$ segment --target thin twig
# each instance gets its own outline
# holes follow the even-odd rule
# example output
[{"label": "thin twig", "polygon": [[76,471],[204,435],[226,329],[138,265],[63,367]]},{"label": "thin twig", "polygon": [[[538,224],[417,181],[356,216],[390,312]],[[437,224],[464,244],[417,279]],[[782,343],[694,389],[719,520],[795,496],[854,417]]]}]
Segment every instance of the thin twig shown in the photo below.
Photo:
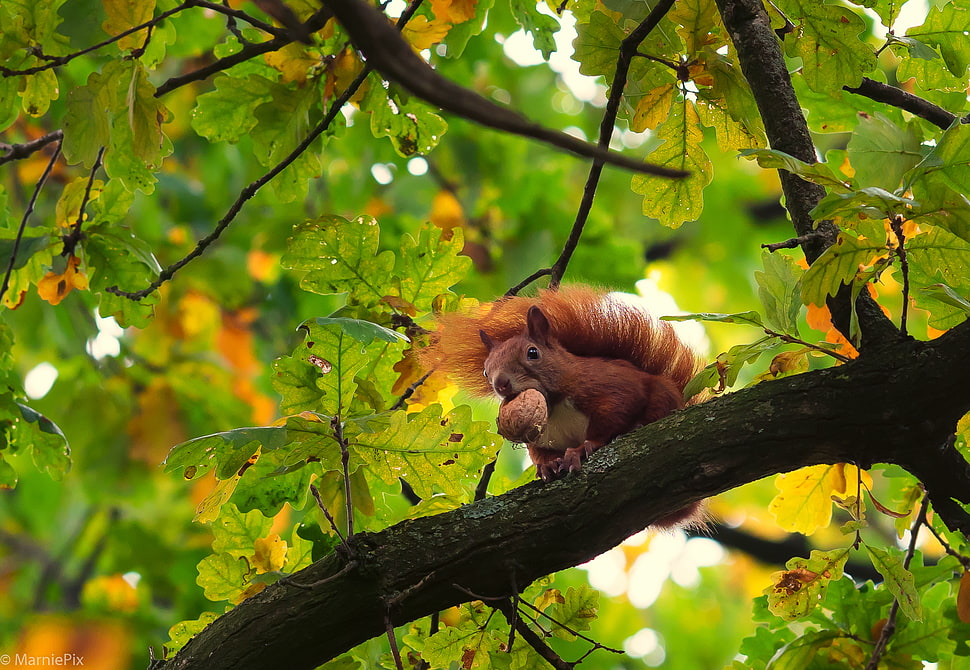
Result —
[{"label": "thin twig", "polygon": [[399,649],[397,643],[393,624],[392,624],[389,612],[385,612],[384,620],[385,622],[386,635],[388,640],[392,655],[394,659],[397,670],[403,670],[403,665]]},{"label": "thin twig", "polygon": [[502,612],[512,629],[548,663],[557,670],[570,670],[574,669],[574,664],[566,661],[556,652],[522,620],[517,609],[513,607],[512,600],[504,599],[498,603],[497,608]]},{"label": "thin twig", "polygon": [[928,121],[944,130],[950,127],[957,118],[954,114],[924,99],[895,87],[872,80],[865,76],[858,87],[843,87],[843,90],[866,97],[878,102],[882,102],[907,111]]},{"label": "thin twig", "polygon": [[30,75],[64,65],[79,57],[108,46],[130,35],[154,26],[169,17],[193,6],[194,0],[188,0],[167,11],[163,12],[158,16],[122,32],[110,38],[85,49],[59,57],[49,57],[39,56],[47,59],[45,64],[19,70],[11,69],[0,65],[0,76],[7,77]]},{"label": "thin twig", "polygon": [[[206,66],[194,71],[168,79],[155,90],[154,97],[161,97],[174,90],[190,83],[204,80],[219,72],[227,69],[235,65],[270,52],[276,51],[295,41],[285,30],[284,33],[264,42],[247,44],[237,53],[221,58]],[[306,21],[307,30],[311,32],[322,28],[332,16],[328,9],[320,9]]]},{"label": "thin twig", "polygon": [[433,369],[422,376],[422,377],[410,385],[391,407],[390,410],[393,411],[403,408],[406,402],[414,393],[428,378],[433,373]]},{"label": "thin twig", "polygon": [[288,585],[296,587],[302,590],[310,590],[318,587],[335,580],[354,569],[358,566],[356,561],[351,560],[342,567],[339,571],[328,577],[308,583],[302,583],[295,580],[294,577],[302,572],[297,572],[280,579],[278,583],[282,583]]},{"label": "thin twig", "polygon": [[925,526],[941,545],[947,554],[952,556],[958,560],[966,571],[970,571],[970,557],[959,553],[952,548],[943,536],[934,529],[931,524],[927,523]]},{"label": "thin twig", "polygon": [[488,486],[495,469],[497,461],[497,458],[486,464],[475,490],[474,500],[476,501],[483,500],[487,495]]},{"label": "thin twig", "polygon": [[890,226],[897,239],[897,245],[895,252],[899,258],[900,262],[900,267],[903,277],[902,302],[900,326],[901,333],[905,336],[907,335],[907,323],[910,288],[908,259],[905,247],[905,239],[903,229],[903,217],[897,214],[890,222]]},{"label": "thin twig", "polygon": [[341,449],[341,462],[343,473],[345,501],[347,520],[347,536],[350,537],[354,535],[354,520],[353,522],[354,510],[352,496],[349,465],[349,450],[347,441],[343,435],[343,424],[340,419],[339,415],[335,415],[331,421],[331,426],[334,431],[334,435]]},{"label": "thin twig", "polygon": [[584,157],[618,165],[633,171],[672,178],[687,177],[687,172],[645,162],[584,141],[529,120],[522,115],[444,77],[420,57],[413,49],[388,23],[385,15],[365,0],[322,0],[333,12],[364,57],[383,77],[400,85],[411,94],[442,109],[487,127],[537,140]]},{"label": "thin twig", "polygon": [[[639,46],[674,4],[674,0],[661,0],[648,15],[621,43],[614,76],[609,96],[599,130],[598,146],[603,149],[607,149],[614,129],[630,67]],[[570,233],[559,257],[551,267],[549,288],[558,288],[571,258],[578,244],[592,207],[604,163],[602,159],[594,159],[590,168],[581,201]]]},{"label": "thin twig", "polygon": [[798,344],[811,349],[831,356],[844,363],[851,362],[851,358],[835,351],[784,333],[780,333],[764,327],[763,331],[768,335],[772,337],[776,337],[787,343],[794,344]]},{"label": "thin twig", "polygon": [[788,249],[797,248],[806,242],[824,237],[824,235],[816,230],[808,234],[789,239],[785,241],[776,243],[762,244],[761,248],[766,249],[770,252],[774,252],[783,249]]},{"label": "thin twig", "polygon": [[345,538],[342,534],[336,523],[334,518],[327,509],[317,488],[314,484],[310,484],[309,489],[316,501],[318,506],[331,526],[331,527],[342,543],[346,542]]},{"label": "thin twig", "polygon": [[[875,644],[873,651],[865,670],[877,670],[881,658],[884,653],[895,630],[899,604],[898,600],[894,599],[889,611],[886,621]],[[929,504],[929,498],[924,496],[917,516],[910,531],[910,539],[906,555],[903,564],[904,569],[908,569],[915,552],[916,543],[920,528],[928,523],[926,517]]]},{"label": "thin twig", "polygon": [[0,158],[0,165],[10,162],[28,157],[38,151],[52,142],[63,140],[63,130],[57,130],[31,141],[20,144],[12,144],[0,143],[0,153],[4,153]]},{"label": "thin twig", "polygon": [[535,272],[508,290],[505,295],[508,296],[515,296],[520,291],[535,281],[542,277],[551,275],[552,272],[552,268],[544,268]]},{"label": "thin twig", "polygon": [[[244,204],[250,199],[264,186],[277,176],[306,151],[313,142],[329,128],[343,107],[357,91],[372,71],[371,65],[367,64],[359,74],[333,102],[327,114],[317,126],[313,128],[299,145],[267,173],[244,188],[227,212],[209,235],[199,241],[194,249],[181,259],[162,270],[157,279],[144,289],[137,291],[123,291],[117,286],[108,287],[107,291],[136,301],[148,296],[163,284],[168,281],[183,267],[203,254],[210,245],[214,243],[229,226],[241,210]],[[398,20],[397,24],[400,29],[414,13],[422,0],[414,0]]]},{"label": "thin twig", "polygon": [[22,218],[13,246],[0,291],[0,301],[2,301],[9,287],[10,280],[16,261],[18,251],[26,228],[27,222],[35,206],[37,199],[61,152],[62,139],[58,139],[56,148],[36,185],[33,193]]},{"label": "thin twig", "polygon": [[82,225],[84,220],[85,210],[89,201],[96,173],[101,166],[106,147],[102,146],[99,150],[94,163],[90,171],[88,180],[83,198],[80,205],[77,219],[69,234],[65,235],[63,241],[64,241],[63,248],[61,255],[66,256],[74,253],[75,248],[82,236]]}]

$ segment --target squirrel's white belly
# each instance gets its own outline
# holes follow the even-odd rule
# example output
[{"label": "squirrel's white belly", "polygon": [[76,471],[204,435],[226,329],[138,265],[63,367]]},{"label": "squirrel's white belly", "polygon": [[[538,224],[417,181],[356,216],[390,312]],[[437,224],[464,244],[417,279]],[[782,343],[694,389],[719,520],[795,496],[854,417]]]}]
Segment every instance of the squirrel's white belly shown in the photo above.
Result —
[{"label": "squirrel's white belly", "polygon": [[581,445],[585,441],[589,421],[587,416],[576,408],[568,399],[555,405],[548,416],[547,423],[538,440],[532,444],[538,447],[562,451]]}]

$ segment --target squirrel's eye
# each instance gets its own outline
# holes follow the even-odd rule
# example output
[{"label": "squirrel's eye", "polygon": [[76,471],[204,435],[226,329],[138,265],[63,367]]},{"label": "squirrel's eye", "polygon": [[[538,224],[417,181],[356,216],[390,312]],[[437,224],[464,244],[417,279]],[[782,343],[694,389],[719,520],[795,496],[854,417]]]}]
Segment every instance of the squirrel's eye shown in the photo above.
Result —
[{"label": "squirrel's eye", "polygon": [[483,374],[485,378],[488,378],[488,374],[486,369],[485,371],[483,368]]},{"label": "squirrel's eye", "polygon": [[530,346],[527,350],[527,360],[539,360],[539,351],[535,346]]}]

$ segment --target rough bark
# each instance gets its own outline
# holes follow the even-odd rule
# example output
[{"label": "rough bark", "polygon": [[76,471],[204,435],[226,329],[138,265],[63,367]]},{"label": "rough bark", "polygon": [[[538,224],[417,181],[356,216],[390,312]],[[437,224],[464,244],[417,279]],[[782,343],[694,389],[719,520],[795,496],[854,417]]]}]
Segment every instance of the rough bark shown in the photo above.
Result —
[{"label": "rough bark", "polygon": [[[770,146],[808,163],[817,162],[816,150],[794,89],[778,36],[772,28],[762,0],[716,0],[722,19],[734,45],[743,74],[748,82],[762,118]],[[822,221],[816,226],[810,213],[825,194],[823,186],[806,181],[786,170],[779,170],[785,204],[797,235],[805,240],[801,245],[809,264],[813,262],[836,240],[838,228],[829,221]],[[863,293],[856,305],[861,326],[863,342],[888,336],[893,327],[867,293]],[[850,337],[851,300],[850,291],[846,288],[827,302],[835,324],[845,336]],[[792,33],[787,39],[798,39]]]},{"label": "rough bark", "polygon": [[970,532],[970,518],[953,500],[970,503],[970,465],[947,444],[959,418],[970,409],[966,381],[970,372],[970,322],[929,343],[900,338],[847,365],[769,382],[695,406],[637,431],[594,454],[582,472],[548,485],[537,482],[441,515],[403,522],[378,533],[354,535],[343,553],[331,555],[295,575],[291,583],[277,583],[232,609],[188,643],[165,667],[183,669],[311,668],[385,631],[385,616],[398,625],[471,599],[467,592],[488,596],[507,594],[539,577],[587,561],[660,518],[696,500],[770,475],[820,463],[855,462],[865,466],[879,462],[897,463],[922,478],[938,512],[950,525]]}]

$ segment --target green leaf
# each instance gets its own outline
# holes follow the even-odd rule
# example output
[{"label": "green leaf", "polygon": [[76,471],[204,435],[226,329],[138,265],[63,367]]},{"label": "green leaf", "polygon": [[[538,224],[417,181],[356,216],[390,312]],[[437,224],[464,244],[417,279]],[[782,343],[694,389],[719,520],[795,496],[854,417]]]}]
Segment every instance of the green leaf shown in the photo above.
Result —
[{"label": "green leaf", "polygon": [[371,131],[375,137],[388,137],[397,153],[404,158],[428,154],[435,148],[448,127],[447,122],[435,113],[431,107],[416,98],[411,98],[393,88],[389,92],[378,86],[372,86],[362,109],[371,112]]},{"label": "green leaf", "polygon": [[[48,235],[37,237],[29,237],[25,236],[21,238],[13,268],[15,270],[24,267],[34,254],[48,248],[51,239]],[[15,239],[0,239],[0,268],[7,269],[15,243]]]},{"label": "green leaf", "polygon": [[165,460],[165,472],[184,470],[185,479],[195,479],[207,473],[210,469],[215,468],[216,477],[222,481],[237,474],[240,469],[259,448],[274,449],[281,447],[285,442],[286,433],[284,427],[268,427],[241,428],[191,439],[172,448]]},{"label": "green leaf", "polygon": [[797,557],[790,559],[786,564],[786,570],[772,575],[773,584],[766,589],[769,610],[776,615],[788,621],[803,618],[815,610],[823,596],[829,583],[842,577],[843,569],[849,554],[848,549],[837,549],[829,552],[813,550],[808,559]]},{"label": "green leaf", "polygon": [[169,630],[169,635],[170,641],[165,644],[166,655],[169,659],[193,637],[199,633],[220,615],[213,612],[203,612],[197,619],[180,622],[172,626]]},{"label": "green leaf", "polygon": [[251,571],[248,561],[244,558],[236,558],[224,553],[207,556],[197,565],[198,575],[195,582],[204,589],[205,597],[213,601],[235,600],[247,586],[246,579]]},{"label": "green leaf", "polygon": [[960,295],[950,287],[944,284],[934,284],[921,289],[923,294],[961,310],[970,317],[970,300]]},{"label": "green leaf", "polygon": [[48,69],[26,77],[24,86],[21,93],[23,111],[33,117],[40,117],[47,114],[51,102],[59,97],[58,81],[54,69]]},{"label": "green leaf", "polygon": [[858,184],[868,186],[879,186],[894,191],[899,185],[903,175],[922,161],[921,138],[916,131],[916,124],[909,124],[903,129],[881,114],[862,117],[848,144],[848,155],[855,172],[855,179]]},{"label": "green leaf", "polygon": [[500,442],[499,438],[490,432],[488,422],[472,420],[471,408],[465,405],[459,406],[443,417],[440,405],[434,404],[413,415],[402,411],[392,413],[389,427],[378,433],[357,435],[353,447],[370,467],[372,472],[384,482],[390,484],[401,478],[405,478],[420,498],[427,499],[440,492],[449,495],[463,494],[462,477],[478,470],[494,457]]},{"label": "green leaf", "polygon": [[421,312],[431,311],[433,301],[465,277],[472,265],[471,259],[463,254],[464,238],[461,228],[455,228],[450,237],[442,230],[430,224],[426,224],[419,231],[417,239],[408,234],[402,238],[401,249],[394,272],[401,278],[397,294]]},{"label": "green leaf", "polygon": [[914,621],[922,621],[923,615],[919,595],[916,589],[913,576],[904,566],[902,552],[895,550],[885,549],[867,544],[865,546],[873,566],[884,577],[884,583],[899,604],[900,610],[910,619]]},{"label": "green leaf", "polygon": [[843,637],[842,632],[837,630],[823,630],[821,631],[809,631],[788,643],[768,666],[768,670],[806,670],[821,650],[831,645],[833,641]]},{"label": "green leaf", "polygon": [[[255,112],[256,123],[247,135],[252,138],[254,153],[258,161],[265,166],[276,166],[303,142],[309,133],[310,113],[317,101],[316,87],[311,86],[299,87],[294,84],[277,84],[270,86],[271,100],[256,107]],[[291,202],[306,195],[309,181],[319,176],[322,168],[318,152],[307,148],[271,182],[275,194],[283,202]]]},{"label": "green leaf", "polygon": [[234,143],[249,133],[257,124],[256,109],[272,100],[277,84],[259,75],[251,74],[245,77],[232,77],[225,74],[215,76],[213,83],[214,89],[199,96],[192,117],[192,128],[200,135],[213,142],[226,141]]},{"label": "green leaf", "polygon": [[845,86],[858,86],[863,76],[875,68],[876,62],[874,51],[858,37],[866,30],[866,24],[860,17],[847,8],[828,4],[814,0],[784,0],[778,3],[782,11],[798,25],[795,33],[787,36],[785,42],[786,52],[789,56],[801,58],[803,63],[802,74],[811,89],[821,92],[838,90]]},{"label": "green leaf", "polygon": [[87,228],[83,244],[87,258],[90,287],[92,292],[100,294],[99,313],[104,317],[113,316],[121,326],[145,327],[154,313],[154,306],[158,301],[157,293],[137,302],[106,291],[109,287],[118,285],[122,290],[134,291],[144,288],[154,281],[161,269],[148,244],[144,241],[134,236],[128,228],[123,226],[99,225]]},{"label": "green leaf", "polygon": [[817,221],[828,219],[838,220],[849,228],[855,227],[857,222],[865,218],[877,220],[891,218],[900,215],[909,218],[914,215],[914,208],[918,207],[919,203],[911,199],[891,193],[878,187],[869,187],[846,193],[831,193],[825,196],[811,212],[813,219]]},{"label": "green leaf", "polygon": [[766,320],[774,329],[787,334],[798,335],[797,320],[802,303],[800,281],[805,272],[791,256],[765,251],[762,256],[765,272],[755,272],[755,278],[759,286],[759,296],[764,307]]},{"label": "green leaf", "polygon": [[380,230],[376,220],[371,217],[362,216],[350,221],[338,216],[324,216],[298,225],[289,241],[286,253],[280,262],[284,268],[306,272],[299,283],[305,290],[324,295],[347,292],[349,301],[366,305],[374,305],[391,292],[390,281],[395,262],[394,255],[388,251],[379,252]]},{"label": "green leaf", "polygon": [[26,405],[17,402],[23,421],[18,422],[14,438],[20,448],[30,448],[33,461],[38,470],[47,474],[55,480],[60,480],[72,468],[71,451],[67,439],[61,429],[47,417]]},{"label": "green leaf", "polygon": [[648,175],[635,175],[632,180],[632,191],[644,196],[642,211],[644,215],[657,219],[668,227],[677,228],[685,222],[697,220],[703,209],[703,189],[711,181],[713,174],[710,160],[701,146],[703,134],[696,108],[692,102],[686,100],[681,104],[672,106],[670,117],[656,130],[656,135],[663,143],[647,156],[651,162],[670,168],[689,171],[690,175],[683,179],[671,179]]},{"label": "green leaf", "polygon": [[313,320],[319,326],[335,326],[354,339],[365,344],[377,340],[397,343],[410,341],[406,336],[398,332],[367,321],[340,317],[318,317]]},{"label": "green leaf", "polygon": [[553,17],[538,11],[536,3],[523,0],[511,0],[510,4],[513,16],[518,24],[527,32],[532,34],[534,47],[543,54],[543,58],[548,59],[556,49],[555,34],[560,28],[559,22]]},{"label": "green leaf", "polygon": [[814,183],[825,186],[835,192],[848,192],[852,189],[849,184],[834,173],[828,164],[820,162],[809,164],[785,153],[777,150],[766,149],[742,150],[740,156],[755,159],[762,168],[786,170]]},{"label": "green leaf", "polygon": [[230,504],[223,506],[219,516],[211,525],[214,538],[212,548],[214,553],[228,555],[235,559],[242,557],[250,557],[254,555],[254,544],[257,539],[265,537],[269,534],[272,526],[272,519],[266,517],[257,511],[252,511],[244,513]]},{"label": "green leaf", "polygon": [[580,23],[576,26],[577,36],[573,41],[573,59],[580,63],[580,73],[590,76],[604,75],[610,82],[614,74],[621,41],[627,36],[611,17],[602,11],[594,11],[590,14],[589,21]]},{"label": "green leaf", "polygon": [[699,313],[661,317],[662,320],[671,321],[682,321],[695,320],[728,323],[742,323],[763,328],[764,324],[761,315],[757,312],[751,311],[732,314],[710,313]]},{"label": "green leaf", "polygon": [[[906,241],[911,283],[918,287],[928,286],[942,283],[949,287],[957,294],[970,294],[970,273],[966,270],[970,263],[970,242],[940,228],[931,228],[926,232]],[[917,291],[915,297],[918,305],[933,313],[929,324],[938,329],[947,329],[961,322],[966,318],[966,314],[959,306],[947,301],[940,302],[934,299],[933,294]]]},{"label": "green leaf", "polygon": [[590,629],[592,621],[596,619],[599,606],[599,592],[586,584],[579,587],[569,587],[565,592],[561,594],[562,602],[555,602],[544,612],[562,626],[553,626],[552,632],[554,636],[567,640],[575,640],[577,636],[568,630],[583,631]]},{"label": "green leaf", "polygon": [[906,35],[919,39],[923,43],[939,48],[948,69],[957,78],[964,78],[970,65],[970,47],[967,43],[966,33],[970,28],[970,10],[958,3],[950,3],[940,7],[931,8],[924,23],[906,31]]},{"label": "green leaf", "polygon": [[836,294],[843,284],[847,285],[856,281],[860,266],[866,266],[888,252],[886,234],[881,220],[862,222],[858,227],[856,236],[847,231],[841,232],[835,244],[829,247],[809,268],[802,278],[801,287],[802,298],[805,303],[823,306],[827,297]]}]

